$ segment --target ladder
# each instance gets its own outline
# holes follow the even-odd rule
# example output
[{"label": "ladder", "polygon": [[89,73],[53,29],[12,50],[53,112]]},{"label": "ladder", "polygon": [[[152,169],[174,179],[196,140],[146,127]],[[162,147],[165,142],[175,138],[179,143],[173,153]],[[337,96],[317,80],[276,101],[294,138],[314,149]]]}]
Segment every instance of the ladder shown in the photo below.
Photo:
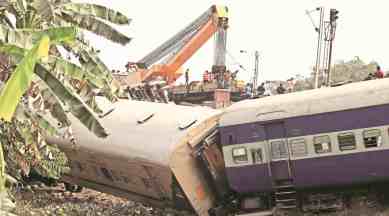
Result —
[{"label": "ladder", "polygon": [[274,187],[275,191],[274,191],[276,206],[277,208],[286,210],[287,209],[293,209],[297,208],[297,191],[296,193],[295,187],[293,183],[293,179],[289,178],[291,179],[281,180],[275,180],[274,183]]}]

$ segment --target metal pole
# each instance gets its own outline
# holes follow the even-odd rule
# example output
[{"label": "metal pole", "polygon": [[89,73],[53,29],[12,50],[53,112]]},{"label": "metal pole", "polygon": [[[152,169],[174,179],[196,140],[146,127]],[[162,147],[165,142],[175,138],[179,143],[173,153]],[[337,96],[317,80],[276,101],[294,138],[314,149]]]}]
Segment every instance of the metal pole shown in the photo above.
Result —
[{"label": "metal pole", "polygon": [[257,51],[255,51],[255,66],[253,80],[253,96],[255,97],[257,93],[257,85],[259,69],[259,52]]},{"label": "metal pole", "polygon": [[320,18],[319,27],[315,29],[318,31],[317,52],[315,73],[314,75],[315,79],[314,88],[318,88],[319,87],[319,83],[320,67],[321,62],[322,46],[323,28],[324,10],[323,6],[319,8],[320,12]]},{"label": "metal pole", "polygon": [[331,62],[332,58],[333,44],[335,37],[336,27],[336,23],[338,11],[335,9],[331,9],[330,14],[330,33],[329,37],[330,41],[329,48],[329,55],[327,73],[327,81],[326,79],[327,86],[330,86],[331,78]]},{"label": "metal pole", "polygon": [[331,37],[329,48],[329,52],[328,55],[329,55],[327,71],[327,76],[326,85],[329,86],[330,86],[331,74],[331,62],[332,56],[333,40],[332,36],[333,34],[333,30],[334,32],[333,28],[332,23],[330,28],[331,34],[330,38]]}]

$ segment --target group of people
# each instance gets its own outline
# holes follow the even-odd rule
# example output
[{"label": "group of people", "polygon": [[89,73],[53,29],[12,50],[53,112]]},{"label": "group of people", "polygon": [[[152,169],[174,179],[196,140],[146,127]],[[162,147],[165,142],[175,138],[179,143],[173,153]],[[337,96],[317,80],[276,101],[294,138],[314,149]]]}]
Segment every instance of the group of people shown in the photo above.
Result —
[{"label": "group of people", "polygon": [[[256,94],[259,96],[266,96],[271,95],[271,94],[270,90],[267,90],[265,86],[265,83],[261,83],[257,88]],[[276,93],[279,94],[285,94],[287,91],[291,92],[292,90],[292,88],[288,88],[288,90],[286,89],[282,83],[280,83],[278,87],[276,89]]]}]

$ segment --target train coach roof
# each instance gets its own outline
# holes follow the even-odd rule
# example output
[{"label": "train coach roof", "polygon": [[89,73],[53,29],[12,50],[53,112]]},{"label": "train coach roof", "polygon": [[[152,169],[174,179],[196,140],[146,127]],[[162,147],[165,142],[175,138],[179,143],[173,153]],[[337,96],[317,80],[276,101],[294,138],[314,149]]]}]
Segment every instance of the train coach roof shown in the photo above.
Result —
[{"label": "train coach roof", "polygon": [[389,103],[389,78],[353,83],[336,87],[316,89],[280,95],[271,96],[253,100],[247,100],[236,103],[226,109],[220,120],[220,126],[225,126],[241,124],[252,122],[268,121],[292,117],[309,115],[326,112],[331,112],[383,104]]},{"label": "train coach roof", "polygon": [[[93,152],[104,152],[104,154],[111,154],[121,156],[128,158],[138,158],[158,163],[164,165],[168,165],[169,161],[170,155],[190,129],[207,119],[220,113],[219,111],[203,107],[194,107],[180,106],[173,104],[167,104],[137,101],[121,100],[111,106],[115,109],[100,120],[110,135],[106,138],[99,138],[90,132],[82,125],[76,119],[72,119],[72,129],[78,145],[82,148],[85,148]],[[108,104],[98,97],[98,103],[104,106]],[[105,111],[113,110],[106,106]]]}]

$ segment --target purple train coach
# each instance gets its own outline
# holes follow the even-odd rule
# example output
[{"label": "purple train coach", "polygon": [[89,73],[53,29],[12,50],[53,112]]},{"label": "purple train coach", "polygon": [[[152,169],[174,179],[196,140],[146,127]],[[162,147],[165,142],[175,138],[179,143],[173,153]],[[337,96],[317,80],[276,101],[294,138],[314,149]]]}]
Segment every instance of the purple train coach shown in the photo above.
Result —
[{"label": "purple train coach", "polygon": [[389,137],[388,133],[389,125],[389,79],[384,79],[343,85],[338,87],[313,90],[269,97],[256,100],[249,100],[237,103],[228,108],[221,117],[219,129],[226,169],[226,173],[231,190],[240,196],[242,209],[259,208],[265,197],[272,197],[271,201],[274,205],[284,208],[294,208],[298,206],[298,196],[301,191],[317,188],[327,188],[384,181],[389,179]]}]

